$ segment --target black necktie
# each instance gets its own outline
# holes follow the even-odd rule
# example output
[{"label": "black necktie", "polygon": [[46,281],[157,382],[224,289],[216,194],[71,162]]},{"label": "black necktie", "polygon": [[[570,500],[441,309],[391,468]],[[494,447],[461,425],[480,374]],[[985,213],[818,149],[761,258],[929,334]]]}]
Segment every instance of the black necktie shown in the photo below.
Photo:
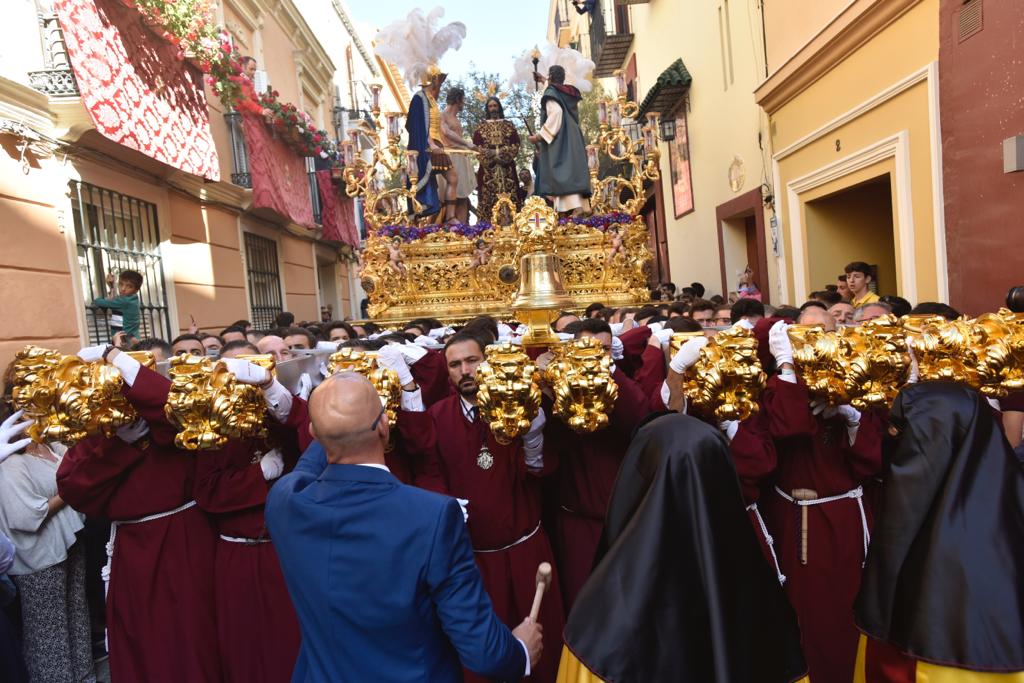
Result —
[{"label": "black necktie", "polygon": [[470,414],[471,420],[474,424],[478,421],[479,413],[479,408],[475,406],[470,409]]}]

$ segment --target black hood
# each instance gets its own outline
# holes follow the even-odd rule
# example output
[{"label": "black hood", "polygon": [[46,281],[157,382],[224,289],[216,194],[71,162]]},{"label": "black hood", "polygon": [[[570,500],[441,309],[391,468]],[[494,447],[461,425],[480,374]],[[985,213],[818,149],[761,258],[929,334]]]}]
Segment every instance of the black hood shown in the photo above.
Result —
[{"label": "black hood", "polygon": [[896,399],[889,420],[901,431],[894,444],[856,609],[858,626],[868,635],[887,642],[921,660],[968,669],[994,671],[1024,671],[1024,472],[984,399],[973,388],[944,382],[926,382],[906,387]]},{"label": "black hood", "polygon": [[621,466],[611,499],[595,568],[572,609],[565,631],[566,645],[589,670],[607,681],[624,682],[694,681],[728,683],[786,683],[806,674],[796,619],[772,570],[765,561],[747,515],[725,438],[711,426],[687,415],[665,415],[639,429]]}]

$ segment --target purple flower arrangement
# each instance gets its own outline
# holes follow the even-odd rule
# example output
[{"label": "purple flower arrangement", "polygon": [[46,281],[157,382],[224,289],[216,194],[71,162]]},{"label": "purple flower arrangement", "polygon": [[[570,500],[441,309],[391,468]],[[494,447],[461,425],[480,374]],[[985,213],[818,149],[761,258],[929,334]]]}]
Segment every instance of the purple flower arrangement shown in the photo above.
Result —
[{"label": "purple flower arrangement", "polygon": [[431,234],[442,232],[449,232],[470,239],[474,239],[492,227],[490,223],[482,221],[474,225],[461,223],[436,224],[424,226],[388,225],[381,228],[378,234],[388,239],[399,237],[405,242],[411,242],[419,240]]},{"label": "purple flower arrangement", "polygon": [[[425,226],[388,225],[381,228],[378,234],[388,240],[398,237],[404,242],[414,242],[434,233],[443,232],[448,232],[473,240],[492,228],[491,224],[485,221],[481,221],[473,225],[461,223],[436,224]],[[607,214],[595,215],[588,217],[567,217],[559,219],[558,224],[563,226],[569,224],[582,225],[604,231],[615,225],[632,223],[634,216],[621,212],[613,212]]]}]

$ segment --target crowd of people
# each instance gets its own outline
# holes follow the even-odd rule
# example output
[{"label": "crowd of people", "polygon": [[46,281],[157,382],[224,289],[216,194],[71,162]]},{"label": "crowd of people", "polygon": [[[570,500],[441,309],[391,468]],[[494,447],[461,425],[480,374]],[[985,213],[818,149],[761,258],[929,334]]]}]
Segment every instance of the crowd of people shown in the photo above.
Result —
[{"label": "crowd of people", "polygon": [[[774,680],[853,681],[856,668],[908,667],[920,661],[993,671],[1024,670],[1019,581],[1010,593],[970,593],[943,569],[973,580],[991,573],[993,590],[1009,590],[1020,561],[1021,536],[1020,463],[1009,450],[1022,441],[1024,395],[988,406],[972,389],[945,385],[904,390],[892,411],[813,402],[795,367],[787,325],[812,322],[830,329],[891,314],[923,313],[959,317],[947,304],[877,296],[868,265],[854,261],[839,280],[798,306],[767,306],[748,276],[743,296],[705,299],[703,286],[664,283],[649,305],[558,313],[551,325],[562,340],[593,337],[610,357],[618,395],[606,429],[580,435],[553,416],[550,386],[528,431],[507,443],[479,416],[477,371],[489,344],[520,341],[524,327],[483,315],[454,327],[428,317],[386,330],[371,322],[299,322],[282,312],[271,329],[257,330],[245,319],[217,332],[193,328],[171,340],[140,338],[128,312],[110,344],[85,347],[78,356],[118,368],[138,418],[109,439],[92,435],[72,445],[32,443],[11,403],[12,369],[5,374],[0,454],[0,680],[94,681],[94,660],[109,657],[111,681],[237,681],[534,680],[587,680],[588,671],[607,680]],[[266,401],[266,439],[232,439],[221,449],[191,453],[175,447],[175,428],[164,409],[171,382],[127,352],[147,350],[159,361],[182,353],[222,359],[238,381],[258,387]],[[688,412],[680,380],[711,336],[736,324],[752,330],[768,380],[758,411],[743,421],[658,416]],[[375,351],[378,364],[395,372],[403,388],[397,422],[391,425],[369,382],[345,372],[286,388],[268,370],[239,356],[268,353],[277,363],[339,347]],[[958,472],[982,452],[991,462],[975,474],[998,488],[998,495],[972,489],[970,472],[923,482],[916,456]],[[947,506],[946,490],[984,511],[970,531],[949,531],[935,515]],[[554,570],[536,622],[530,618],[538,565],[547,562]],[[971,561],[955,545],[976,549],[975,532],[996,544]],[[674,332],[701,332],[673,354],[666,351]],[[419,618],[444,632],[433,641],[412,625]],[[944,594],[928,597],[914,577],[934,580]],[[118,296],[130,299],[139,285],[129,271]],[[1014,288],[1006,305],[1024,311],[1024,289]],[[922,627],[913,615],[918,603],[929,620]],[[910,572],[897,551],[917,557]],[[918,464],[893,474],[895,463]]]}]

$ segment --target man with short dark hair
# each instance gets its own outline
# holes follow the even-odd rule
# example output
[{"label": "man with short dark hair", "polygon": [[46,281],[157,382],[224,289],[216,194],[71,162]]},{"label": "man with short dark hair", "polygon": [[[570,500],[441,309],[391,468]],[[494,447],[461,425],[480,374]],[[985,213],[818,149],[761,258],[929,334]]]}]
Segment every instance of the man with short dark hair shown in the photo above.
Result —
[{"label": "man with short dark hair", "polygon": [[218,356],[223,345],[222,340],[217,336],[209,333],[201,332],[196,335],[199,336],[208,356]]},{"label": "man with short dark hair", "polygon": [[285,311],[278,314],[275,319],[273,327],[278,328],[288,328],[294,325],[295,321],[295,317],[293,313]]},{"label": "man with short dark hair", "polygon": [[732,304],[730,316],[730,321],[734,324],[742,320],[749,322],[751,326],[761,319],[765,317],[765,307],[761,300],[748,297],[744,297]]},{"label": "man with short dark hair", "polygon": [[[410,406],[400,412],[399,427],[408,451],[423,464],[415,479],[418,486],[459,498],[463,502],[476,559],[484,578],[484,584],[498,615],[505,624],[518,624],[530,611],[535,585],[536,568],[541,561],[555,562],[548,536],[541,524],[541,477],[550,471],[544,460],[544,411],[540,411],[525,434],[504,445],[496,439],[477,407],[477,369],[484,359],[485,339],[465,330],[453,336],[445,345],[445,358],[455,394],[440,400],[426,411]],[[545,647],[550,653],[559,649],[563,620],[561,592],[557,587],[557,567],[551,589],[544,599],[540,619],[545,629]],[[554,658],[540,661],[533,676],[540,681],[554,681],[558,663]]]},{"label": "man with short dark hair", "polygon": [[177,355],[183,353],[199,356],[205,355],[205,348],[200,337],[195,334],[182,334],[175,338],[171,343],[171,349],[172,355]]},{"label": "man with short dark hair", "polygon": [[305,328],[299,327],[291,327],[283,331],[283,339],[285,344],[289,350],[310,350],[316,348],[316,338],[310,331]]},{"label": "man with short dark hair", "polygon": [[553,331],[557,333],[564,332],[566,326],[572,323],[580,320],[580,318],[571,312],[564,311],[560,312],[551,325]]},{"label": "man with short dark hair", "polygon": [[235,341],[246,341],[246,331],[244,327],[232,325],[221,331],[220,336],[222,340],[225,344]]},{"label": "man with short dark hair", "polygon": [[955,320],[960,317],[961,313],[947,304],[939,302],[921,302],[911,310],[911,314],[925,314],[942,316],[948,320]]},{"label": "man with short dark hair", "polygon": [[732,305],[725,303],[717,306],[713,311],[712,324],[716,327],[729,327],[732,323],[732,314],[731,316]]},{"label": "man with short dark hair", "polygon": [[715,306],[709,301],[701,299],[697,299],[691,304],[690,311],[690,317],[702,325],[702,327],[708,328],[715,326],[713,321]]},{"label": "man with short dark hair", "polygon": [[328,341],[339,342],[354,340],[358,337],[356,330],[349,323],[342,321],[334,321],[329,323],[325,329],[328,336]]},{"label": "man with short dark hair", "polygon": [[869,285],[873,282],[871,266],[862,261],[855,261],[847,265],[845,269],[847,283],[850,293],[850,303],[855,309],[870,303],[879,301],[878,295],[870,290]]}]

